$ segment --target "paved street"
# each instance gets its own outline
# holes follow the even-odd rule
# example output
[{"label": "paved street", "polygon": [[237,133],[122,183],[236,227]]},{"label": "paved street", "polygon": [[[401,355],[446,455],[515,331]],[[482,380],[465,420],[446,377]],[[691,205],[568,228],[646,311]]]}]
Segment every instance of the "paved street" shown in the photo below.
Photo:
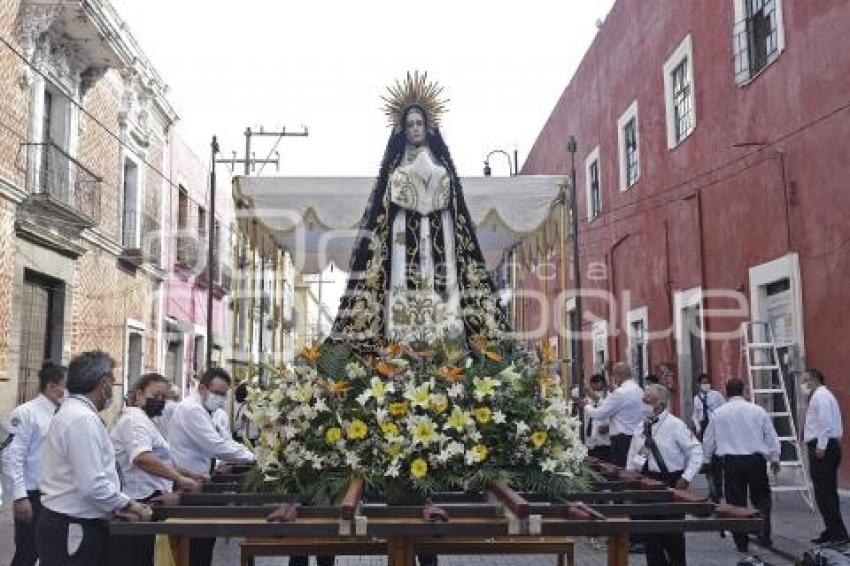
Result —
[{"label": "paved street", "polygon": [[[752,551],[777,566],[789,566],[794,563],[788,556],[799,557],[807,547],[807,541],[818,533],[821,526],[819,515],[809,510],[798,494],[777,494],[774,499],[774,544],[779,553],[764,550],[754,545],[750,546]],[[692,566],[729,566],[735,564],[740,555],[735,551],[731,538],[721,539],[717,533],[688,534],[688,558]],[[546,566],[556,564],[553,557],[515,556],[511,557],[454,557],[441,559],[440,566],[512,565],[521,563],[525,566]],[[606,564],[603,543],[581,539],[577,546],[577,564],[581,566],[601,566]],[[11,515],[9,508],[6,504],[0,511],[0,564],[8,564],[13,553]],[[238,562],[238,540],[222,541],[218,544],[214,566],[235,566]],[[378,557],[338,558],[337,566],[374,566],[386,564],[386,559]],[[258,566],[283,566],[287,564],[287,559],[262,559],[257,562]],[[850,519],[850,498],[841,500],[844,516]],[[632,555],[630,565],[645,565],[643,555]],[[695,488],[699,491],[704,488],[699,485]]]}]

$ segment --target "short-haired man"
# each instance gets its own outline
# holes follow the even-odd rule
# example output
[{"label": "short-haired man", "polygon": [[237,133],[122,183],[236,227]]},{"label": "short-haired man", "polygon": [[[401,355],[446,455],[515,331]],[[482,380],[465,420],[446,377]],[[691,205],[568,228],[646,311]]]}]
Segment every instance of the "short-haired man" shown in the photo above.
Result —
[{"label": "short-haired man", "polygon": [[[721,458],[724,477],[726,503],[746,507],[748,498],[765,518],[763,529],[758,538],[760,545],[768,547],[772,545],[770,516],[772,504],[767,465],[768,460],[774,472],[779,470],[780,443],[771,419],[765,409],[745,399],[743,381],[738,378],[731,378],[726,385],[727,402],[717,409],[709,423],[703,439],[704,456],[709,459],[716,454]],[[748,535],[739,533],[732,533],[738,551],[748,552]]]},{"label": "short-haired man", "polygon": [[[693,411],[692,420],[697,438],[702,440],[712,416],[717,408],[724,404],[726,400],[721,393],[713,388],[710,375],[706,373],[701,373],[697,381],[698,390],[693,399]],[[709,487],[709,494],[712,501],[720,502],[722,495],[722,471],[719,459],[715,457],[708,463],[706,477]]]},{"label": "short-haired man", "polygon": [[825,385],[825,376],[819,369],[810,368],[804,373],[802,387],[808,398],[804,429],[804,440],[807,444],[810,470],[816,503],[824,521],[825,529],[813,542],[820,544],[842,542],[848,540],[848,533],[842,518],[837,490],[837,471],[841,461],[840,441],[842,434],[842,418],[836,398]]},{"label": "short-haired man", "polygon": [[[611,462],[611,442],[609,434],[610,427],[608,419],[595,419],[585,414],[585,441],[588,451],[588,455],[607,462]],[[598,407],[608,395],[607,383],[603,374],[595,373],[589,377],[588,398],[593,408]]]},{"label": "short-haired man", "polygon": [[[702,447],[684,422],[668,412],[669,391],[659,383],[645,386],[643,398],[643,411],[645,415],[643,425],[636,430],[631,442],[628,456],[627,469],[637,471],[677,489],[687,489],[694,476],[698,473],[703,460]],[[646,561],[648,566],[684,566],[686,562],[685,534],[669,534],[665,533],[643,537],[646,545]]]},{"label": "short-haired man", "polygon": [[42,461],[43,471],[40,483],[43,508],[36,535],[37,545],[41,566],[91,566],[103,564],[106,558],[109,533],[108,520],[115,516],[137,521],[151,520],[152,512],[148,506],[134,501],[121,491],[113,449],[106,426],[98,414],[113,404],[114,360],[103,351],[83,352],[71,361],[68,368],[67,386],[70,396],[62,405],[53,420],[44,443]]},{"label": "short-haired man", "polygon": [[588,399],[585,409],[585,413],[589,418],[598,419],[608,419],[610,424],[611,454],[611,462],[618,466],[625,467],[629,448],[634,431],[641,425],[643,419],[642,406],[643,390],[632,377],[630,365],[623,363],[618,363],[613,366],[612,373],[613,383],[618,387],[602,401],[598,406],[594,406],[592,401]]},{"label": "short-haired man", "polygon": [[42,472],[42,445],[56,411],[66,396],[66,369],[54,363],[46,363],[39,372],[39,395],[17,407],[10,416],[8,445],[2,452],[2,472],[12,489],[15,553],[10,566],[33,566],[38,560],[35,538],[35,528],[41,513],[41,494],[38,487]]},{"label": "short-haired man", "polygon": [[[210,368],[200,379],[195,393],[187,397],[175,407],[165,432],[171,451],[174,465],[194,474],[202,475],[209,474],[214,459],[230,463],[245,463],[254,461],[254,454],[244,446],[219,433],[213,421],[212,414],[226,406],[228,392],[231,385],[231,378],[227,371],[222,368]],[[210,566],[212,559],[215,539],[191,539],[191,566]]]}]

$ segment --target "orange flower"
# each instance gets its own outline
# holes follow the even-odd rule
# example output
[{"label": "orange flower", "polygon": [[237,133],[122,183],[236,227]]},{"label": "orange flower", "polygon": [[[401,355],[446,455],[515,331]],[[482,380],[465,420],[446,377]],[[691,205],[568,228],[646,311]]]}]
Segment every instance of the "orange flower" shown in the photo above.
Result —
[{"label": "orange flower", "polygon": [[439,369],[440,376],[454,383],[458,383],[464,380],[464,373],[462,369],[457,367],[444,365]]},{"label": "orange flower", "polygon": [[382,360],[377,363],[376,368],[379,373],[387,378],[391,378],[395,375],[396,369],[393,365],[388,362]]},{"label": "orange flower", "polygon": [[336,395],[344,395],[352,388],[352,384],[348,381],[344,380],[328,380],[327,385],[329,391]]},{"label": "orange flower", "polygon": [[310,363],[316,363],[319,359],[321,355],[321,348],[319,344],[314,344],[301,349],[300,356]]},{"label": "orange flower", "polygon": [[472,339],[473,348],[477,350],[482,355],[489,360],[497,363],[503,360],[502,354],[494,348],[492,344],[488,342],[485,338],[479,335]]},{"label": "orange flower", "polygon": [[390,342],[386,347],[387,356],[391,357],[395,357],[403,353],[405,349],[405,346],[397,342]]}]

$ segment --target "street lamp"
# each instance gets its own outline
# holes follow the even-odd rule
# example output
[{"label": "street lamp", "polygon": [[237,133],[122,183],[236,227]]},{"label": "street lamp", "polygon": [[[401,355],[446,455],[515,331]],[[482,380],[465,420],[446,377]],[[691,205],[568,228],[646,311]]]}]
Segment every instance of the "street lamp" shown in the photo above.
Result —
[{"label": "street lamp", "polygon": [[580,273],[579,240],[576,181],[575,157],[578,147],[575,137],[570,135],[567,142],[567,151],[570,155],[570,207],[573,259],[573,274],[575,297],[575,316],[570,318],[571,333],[574,348],[573,383],[578,386],[579,395],[583,395],[584,391],[582,346],[581,331],[583,317]]},{"label": "street lamp", "polygon": [[489,152],[485,158],[483,172],[485,177],[490,177],[492,172],[489,162],[490,157],[494,154],[497,153],[504,155],[508,162],[510,175],[514,176],[518,174],[517,167],[517,152],[515,149],[513,162],[509,153],[501,149],[497,149]]}]

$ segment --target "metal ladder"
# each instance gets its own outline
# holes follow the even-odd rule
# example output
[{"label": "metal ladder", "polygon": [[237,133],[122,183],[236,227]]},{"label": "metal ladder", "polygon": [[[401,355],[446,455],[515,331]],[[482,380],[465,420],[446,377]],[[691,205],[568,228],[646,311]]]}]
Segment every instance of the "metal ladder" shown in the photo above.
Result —
[{"label": "metal ladder", "polygon": [[[741,329],[742,370],[746,370],[751,401],[766,409],[773,422],[780,441],[780,476],[772,480],[771,490],[775,492],[799,492],[809,507],[814,510],[814,500],[812,487],[800,440],[785,385],[785,379],[770,323],[763,321],[743,322]],[[789,474],[794,479],[788,483]]]}]

